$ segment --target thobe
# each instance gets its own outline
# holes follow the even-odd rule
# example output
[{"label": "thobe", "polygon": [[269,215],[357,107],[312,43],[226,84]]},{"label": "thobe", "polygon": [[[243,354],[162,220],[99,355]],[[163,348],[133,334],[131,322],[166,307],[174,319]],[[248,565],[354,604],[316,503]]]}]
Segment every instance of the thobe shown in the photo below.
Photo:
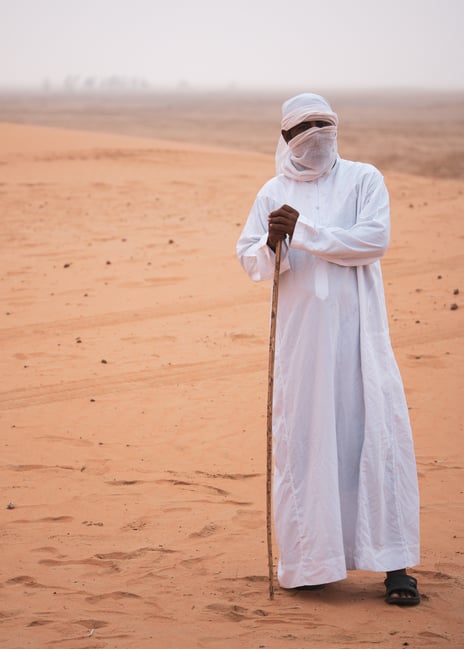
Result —
[{"label": "thobe", "polygon": [[419,562],[418,485],[412,437],[403,385],[390,343],[380,263],[389,241],[389,198],[381,174],[371,165],[338,159],[331,171],[317,180],[302,183],[280,174],[266,183],[259,192],[236,248],[243,269],[256,281],[271,279],[276,257],[267,244],[268,214],[286,203],[300,212],[291,241],[283,243],[277,320],[273,420],[274,458],[274,522],[279,549],[278,580],[284,588],[333,582],[345,578],[348,570],[389,571],[415,565]]}]

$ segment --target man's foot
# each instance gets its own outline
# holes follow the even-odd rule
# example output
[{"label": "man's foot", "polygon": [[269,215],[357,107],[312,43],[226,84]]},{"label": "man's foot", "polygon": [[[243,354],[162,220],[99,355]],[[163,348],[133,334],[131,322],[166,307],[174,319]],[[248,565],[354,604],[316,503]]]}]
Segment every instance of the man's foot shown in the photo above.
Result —
[{"label": "man's foot", "polygon": [[384,582],[386,589],[385,601],[389,604],[394,604],[400,606],[412,606],[420,604],[420,595],[417,586],[417,580],[407,574],[405,569],[387,572],[387,577]]}]

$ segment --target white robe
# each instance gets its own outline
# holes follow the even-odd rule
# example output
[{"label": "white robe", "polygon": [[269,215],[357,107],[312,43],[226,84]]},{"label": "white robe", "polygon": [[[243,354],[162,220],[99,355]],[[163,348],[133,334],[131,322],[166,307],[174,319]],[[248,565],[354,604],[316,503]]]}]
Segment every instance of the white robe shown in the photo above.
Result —
[{"label": "white robe", "polygon": [[273,422],[274,452],[274,519],[279,550],[278,581],[284,588],[327,583],[345,578],[347,569],[390,571],[419,563],[419,499],[413,443],[402,382],[390,342],[379,258],[385,253],[389,239],[389,198],[381,174],[371,165],[338,159],[331,172],[312,182],[300,182],[278,175],[261,188],[236,248],[244,270],[255,282],[273,278],[275,255],[267,245],[268,214],[286,203],[301,212],[291,241],[283,244],[277,322]]}]

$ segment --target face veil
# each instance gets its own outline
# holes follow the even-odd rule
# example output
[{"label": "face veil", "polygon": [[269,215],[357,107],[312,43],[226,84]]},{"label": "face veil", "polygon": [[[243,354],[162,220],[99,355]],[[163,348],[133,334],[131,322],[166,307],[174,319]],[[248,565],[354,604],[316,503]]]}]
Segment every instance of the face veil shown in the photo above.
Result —
[{"label": "face veil", "polygon": [[337,160],[337,134],[338,118],[324,98],[311,93],[303,93],[286,101],[282,107],[282,119],[281,126],[282,130],[288,130],[305,121],[322,120],[330,125],[321,128],[315,127],[307,130],[294,137],[287,144],[281,134],[278,144],[276,154],[276,172],[298,181],[310,181],[315,180],[329,171]]}]

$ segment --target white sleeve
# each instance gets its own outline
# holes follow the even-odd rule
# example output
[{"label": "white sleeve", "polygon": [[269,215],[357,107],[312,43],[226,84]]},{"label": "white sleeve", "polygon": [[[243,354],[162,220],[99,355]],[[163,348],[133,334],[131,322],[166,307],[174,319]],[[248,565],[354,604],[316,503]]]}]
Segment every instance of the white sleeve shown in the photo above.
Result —
[{"label": "white sleeve", "polygon": [[[251,210],[244,228],[237,244],[237,255],[242,266],[252,280],[257,281],[272,279],[275,266],[275,254],[267,244],[268,232],[268,214],[280,207],[272,198],[258,194]],[[282,247],[280,273],[287,271],[290,267],[288,256],[288,241],[284,241]]]},{"label": "white sleeve", "polygon": [[356,222],[353,226],[347,229],[336,227],[317,225],[301,214],[297,221],[291,243],[292,248],[304,250],[327,261],[343,266],[358,266],[371,264],[381,258],[388,247],[390,232],[389,197],[382,176],[378,172],[371,175],[361,184],[358,197],[358,214]]}]

